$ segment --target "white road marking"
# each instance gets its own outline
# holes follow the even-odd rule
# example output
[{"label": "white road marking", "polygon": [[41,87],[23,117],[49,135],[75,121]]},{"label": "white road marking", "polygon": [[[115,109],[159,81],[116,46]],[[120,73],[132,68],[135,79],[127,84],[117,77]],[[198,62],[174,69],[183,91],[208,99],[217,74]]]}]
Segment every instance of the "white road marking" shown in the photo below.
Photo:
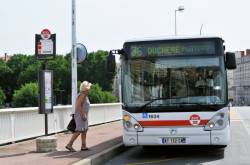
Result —
[{"label": "white road marking", "polygon": [[239,112],[237,112],[238,110],[236,108],[236,113],[240,116],[241,120],[239,121],[241,121],[243,126],[250,137],[250,128],[247,127],[244,121],[242,116],[241,116]]}]

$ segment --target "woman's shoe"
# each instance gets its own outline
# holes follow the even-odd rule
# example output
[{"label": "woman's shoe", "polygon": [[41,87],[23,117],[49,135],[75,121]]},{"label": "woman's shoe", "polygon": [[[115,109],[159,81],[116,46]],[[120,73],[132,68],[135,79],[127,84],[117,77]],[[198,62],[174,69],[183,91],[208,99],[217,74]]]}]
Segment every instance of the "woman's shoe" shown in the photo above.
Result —
[{"label": "woman's shoe", "polygon": [[81,151],[85,151],[90,149],[87,147],[83,147],[85,148],[81,148]]},{"label": "woman's shoe", "polygon": [[64,147],[71,152],[76,152],[76,151],[71,145],[71,147],[67,145],[67,146]]},{"label": "woman's shoe", "polygon": [[90,148],[86,147],[86,143],[83,143],[81,147],[81,151],[83,151],[90,150],[88,149]]}]

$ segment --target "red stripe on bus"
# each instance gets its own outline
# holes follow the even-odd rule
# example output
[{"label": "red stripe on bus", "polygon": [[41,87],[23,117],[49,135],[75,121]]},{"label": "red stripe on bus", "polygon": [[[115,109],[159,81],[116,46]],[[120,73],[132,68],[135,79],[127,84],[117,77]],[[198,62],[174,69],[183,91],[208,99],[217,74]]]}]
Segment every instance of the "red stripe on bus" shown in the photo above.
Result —
[{"label": "red stripe on bus", "polygon": [[[189,120],[155,120],[153,121],[139,121],[139,122],[142,127],[155,126],[192,126]],[[202,126],[207,124],[209,120],[201,120],[199,124],[199,126]]]}]

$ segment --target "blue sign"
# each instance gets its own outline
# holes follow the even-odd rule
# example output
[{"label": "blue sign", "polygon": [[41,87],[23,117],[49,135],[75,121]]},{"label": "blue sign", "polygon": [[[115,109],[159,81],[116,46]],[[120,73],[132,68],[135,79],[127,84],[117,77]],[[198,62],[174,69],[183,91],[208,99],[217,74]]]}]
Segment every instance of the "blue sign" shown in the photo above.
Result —
[{"label": "blue sign", "polygon": [[148,118],[148,113],[144,113],[146,112],[142,113],[142,118]]}]

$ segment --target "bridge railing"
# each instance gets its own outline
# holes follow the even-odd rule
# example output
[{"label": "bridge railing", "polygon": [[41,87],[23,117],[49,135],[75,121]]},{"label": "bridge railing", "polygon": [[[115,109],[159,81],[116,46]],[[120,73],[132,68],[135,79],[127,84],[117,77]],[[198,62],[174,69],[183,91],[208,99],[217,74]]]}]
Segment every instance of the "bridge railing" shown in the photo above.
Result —
[{"label": "bridge railing", "polygon": [[[8,143],[26,139],[34,137],[41,136],[45,134],[45,118],[43,114],[38,114],[38,107],[28,107],[26,108],[18,108],[4,109],[0,109],[0,144]],[[111,104],[91,104],[89,114],[89,125],[92,125],[104,123],[121,119],[121,103],[113,103]],[[48,134],[60,132],[66,130],[67,125],[71,118],[71,105],[64,106],[54,106],[54,113],[48,115]]]}]

